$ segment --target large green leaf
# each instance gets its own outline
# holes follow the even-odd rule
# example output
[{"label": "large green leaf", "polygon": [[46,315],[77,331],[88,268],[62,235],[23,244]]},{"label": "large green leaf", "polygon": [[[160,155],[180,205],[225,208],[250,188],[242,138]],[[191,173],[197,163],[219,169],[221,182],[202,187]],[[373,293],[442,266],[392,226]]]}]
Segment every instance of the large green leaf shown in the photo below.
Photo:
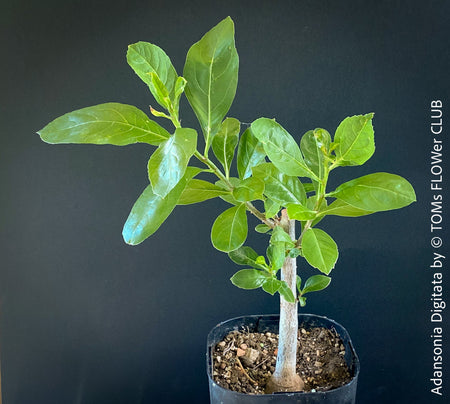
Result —
[{"label": "large green leaf", "polygon": [[262,144],[267,155],[274,165],[283,173],[290,176],[304,176],[316,179],[317,177],[306,164],[299,147],[290,134],[279,124],[275,120],[266,118],[259,118],[251,124],[251,128],[254,135]]},{"label": "large green leaf", "polygon": [[333,215],[345,217],[357,217],[371,214],[376,212],[372,211],[368,211],[361,209],[355,207],[341,200],[337,199],[324,209],[319,212],[318,216],[327,215]]},{"label": "large green leaf", "polygon": [[145,113],[133,106],[119,103],[107,103],[84,108],[66,114],[54,120],[38,132],[43,141],[53,144],[63,143],[111,144],[121,146],[140,142],[157,145],[169,138],[170,134],[158,124],[147,117]]},{"label": "large green leaf", "polygon": [[127,244],[136,245],[140,243],[157,231],[157,230],[170,214],[175,207],[180,196],[185,186],[200,170],[193,167],[188,167],[184,176],[166,197],[164,198],[154,193],[151,185],[147,186],[134,205],[123,228],[123,238]]},{"label": "large green leaf", "polygon": [[303,234],[301,247],[303,255],[310,265],[318,269],[322,272],[328,275],[334,267],[338,257],[338,249],[336,244],[330,236],[322,230],[313,228],[311,228],[304,232]]},{"label": "large green leaf", "polygon": [[211,238],[213,246],[220,251],[227,252],[233,251],[243,245],[247,237],[248,228],[247,223],[246,208],[245,203],[232,207],[223,212],[214,222],[211,233]]},{"label": "large green leaf", "polygon": [[230,108],[236,92],[237,85],[239,60],[234,41],[234,24],[230,17],[227,17],[202,37],[200,41],[196,43],[189,49],[185,63],[183,75],[187,81],[185,92],[189,102],[193,109],[199,121],[204,134],[207,149],[213,137],[218,131],[222,121]]},{"label": "large green leaf", "polygon": [[166,108],[168,105],[164,95],[165,89],[171,99],[174,99],[175,86],[178,76],[169,58],[163,50],[156,45],[146,42],[139,42],[128,46],[127,59],[129,64],[135,72],[149,87],[152,93],[159,104]]},{"label": "large green leaf", "polygon": [[153,188],[154,193],[164,198],[176,185],[184,175],[189,161],[196,150],[197,142],[197,134],[195,130],[187,128],[178,128],[172,136],[166,141],[153,153],[148,162],[148,170],[149,178]]},{"label": "large green leaf", "polygon": [[254,177],[250,177],[241,181],[239,185],[233,190],[233,196],[236,201],[245,202],[247,201],[260,200],[263,198],[263,194],[265,186],[263,181],[261,179]]},{"label": "large green leaf", "polygon": [[254,269],[243,269],[234,274],[232,278],[230,279],[232,283],[236,286],[240,288],[249,290],[254,289],[261,287],[266,280],[267,280],[267,276],[261,271]]},{"label": "large green leaf", "polygon": [[309,131],[303,135],[300,145],[304,158],[305,162],[318,178],[322,179],[324,177],[325,169],[324,160],[331,143],[331,135],[325,130],[321,128]]},{"label": "large green leaf", "polygon": [[196,179],[191,179],[183,191],[177,204],[182,205],[192,204],[200,202],[220,196],[225,195],[229,195],[231,192],[224,190],[216,185],[204,180]]},{"label": "large green leaf", "polygon": [[238,148],[237,157],[237,166],[239,177],[242,179],[246,179],[252,175],[252,168],[258,165],[264,161],[266,155],[264,149],[263,144],[252,134],[251,128],[247,128],[242,135],[240,139]]},{"label": "large green leaf", "polygon": [[279,170],[271,163],[262,163],[252,169],[254,177],[259,178],[264,181],[265,185],[264,194],[269,198],[285,206],[288,204],[304,204],[306,200],[306,194],[302,184],[297,177],[289,176],[283,173]]},{"label": "large green leaf", "polygon": [[317,216],[317,212],[313,211],[302,205],[296,204],[289,204],[287,207],[287,211],[289,219],[294,219],[300,221],[312,220],[313,219]]},{"label": "large green leaf", "polygon": [[264,269],[265,267],[256,262],[258,258],[258,253],[248,246],[242,246],[237,249],[229,252],[228,254],[231,260],[237,264],[240,265],[250,266],[255,268]]},{"label": "large green leaf", "polygon": [[373,113],[349,117],[345,118],[340,124],[336,130],[334,138],[336,161],[336,165],[345,166],[349,166],[361,165],[367,161],[373,154],[375,150],[374,137],[374,133],[372,123]]},{"label": "large green leaf", "polygon": [[222,123],[219,132],[213,137],[212,146],[213,152],[224,168],[226,175],[229,175],[231,163],[233,159],[236,146],[238,144],[240,128],[240,122],[234,118],[226,118]]},{"label": "large green leaf", "polygon": [[384,211],[401,208],[410,204],[416,200],[414,189],[407,180],[397,175],[388,173],[375,173],[354,179],[341,185],[329,195],[335,197],[356,208],[371,212]]}]

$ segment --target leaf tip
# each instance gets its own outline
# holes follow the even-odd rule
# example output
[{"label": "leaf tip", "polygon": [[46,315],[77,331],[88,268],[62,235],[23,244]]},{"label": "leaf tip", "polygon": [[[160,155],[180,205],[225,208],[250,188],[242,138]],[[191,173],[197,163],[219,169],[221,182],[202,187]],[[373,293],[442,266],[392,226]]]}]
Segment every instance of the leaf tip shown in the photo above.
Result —
[{"label": "leaf tip", "polygon": [[37,135],[39,135],[40,139],[44,142],[48,144],[55,144],[55,142],[50,140],[50,135],[47,130],[46,132],[46,127],[44,127],[44,128],[36,132]]},{"label": "leaf tip", "polygon": [[122,236],[125,243],[129,245],[135,245],[129,235],[125,233],[125,229],[122,233]]},{"label": "leaf tip", "polygon": [[232,16],[228,16],[221,22],[229,24],[234,28],[234,22],[232,18],[230,17]]},{"label": "leaf tip", "polygon": [[134,233],[129,227],[127,221],[124,226],[122,232],[122,236],[125,243],[129,245],[134,246],[140,243],[143,240],[138,240],[134,237]]}]

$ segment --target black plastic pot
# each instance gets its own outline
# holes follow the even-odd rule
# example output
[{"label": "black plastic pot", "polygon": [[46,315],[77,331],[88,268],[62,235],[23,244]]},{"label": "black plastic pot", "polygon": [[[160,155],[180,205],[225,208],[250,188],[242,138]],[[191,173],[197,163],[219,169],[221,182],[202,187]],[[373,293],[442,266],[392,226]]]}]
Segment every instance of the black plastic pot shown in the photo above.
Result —
[{"label": "black plastic pot", "polygon": [[257,315],[234,318],[219,324],[210,331],[207,341],[207,370],[209,381],[210,396],[211,404],[267,404],[282,403],[313,404],[317,403],[350,404],[355,403],[358,376],[360,367],[359,360],[355,352],[348,332],[339,324],[332,320],[325,317],[309,314],[299,314],[299,326],[306,329],[318,326],[336,330],[343,342],[346,351],[345,358],[353,377],[352,381],[345,385],[333,390],[322,392],[308,392],[280,393],[261,395],[249,395],[232,391],[224,388],[215,383],[212,376],[213,369],[212,360],[212,348],[230,332],[234,330],[240,330],[244,327],[252,332],[271,332],[278,333],[279,315]]}]

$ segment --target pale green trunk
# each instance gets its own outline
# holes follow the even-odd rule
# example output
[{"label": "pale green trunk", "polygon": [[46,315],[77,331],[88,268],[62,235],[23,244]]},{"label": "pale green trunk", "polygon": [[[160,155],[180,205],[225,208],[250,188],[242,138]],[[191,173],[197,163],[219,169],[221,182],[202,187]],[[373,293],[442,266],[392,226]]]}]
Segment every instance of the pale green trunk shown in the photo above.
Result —
[{"label": "pale green trunk", "polygon": [[[271,393],[281,391],[301,391],[305,385],[302,380],[296,372],[297,356],[298,316],[297,303],[288,303],[280,294],[280,309],[279,340],[278,351],[275,371],[269,381],[266,388],[266,393]],[[285,281],[291,289],[295,297],[296,295],[296,259],[287,257],[281,270],[281,279]],[[283,211],[282,225],[294,241],[295,239],[295,221],[288,219],[286,213]]]}]

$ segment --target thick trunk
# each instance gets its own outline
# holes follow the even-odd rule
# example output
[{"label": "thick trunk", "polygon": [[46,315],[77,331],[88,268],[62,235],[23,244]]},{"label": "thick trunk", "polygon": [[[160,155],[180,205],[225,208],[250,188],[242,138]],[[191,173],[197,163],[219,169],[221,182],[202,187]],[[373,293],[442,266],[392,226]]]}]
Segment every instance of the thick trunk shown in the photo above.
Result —
[{"label": "thick trunk", "polygon": [[[280,312],[279,335],[279,341],[277,358],[275,371],[269,381],[266,388],[266,393],[270,393],[284,391],[303,391],[304,383],[300,377],[296,372],[298,332],[298,320],[297,303],[289,303],[280,296]],[[296,259],[287,257],[281,270],[281,279],[287,282],[296,297]],[[295,221],[288,219],[286,213],[283,211],[284,226],[293,240],[295,238]]]}]

